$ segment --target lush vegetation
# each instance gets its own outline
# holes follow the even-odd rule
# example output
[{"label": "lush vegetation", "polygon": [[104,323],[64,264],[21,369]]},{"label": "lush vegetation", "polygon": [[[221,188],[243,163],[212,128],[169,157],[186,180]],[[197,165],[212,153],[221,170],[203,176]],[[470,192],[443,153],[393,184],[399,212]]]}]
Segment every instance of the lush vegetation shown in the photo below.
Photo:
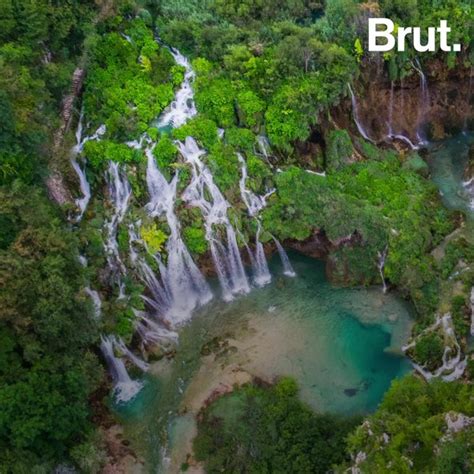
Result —
[{"label": "lush vegetation", "polygon": [[234,472],[282,473],[292,472],[305,473],[325,473],[333,467],[346,459],[346,437],[356,424],[357,420],[340,419],[334,416],[317,414],[299,400],[296,384],[292,379],[285,378],[269,388],[250,384],[237,389],[214,402],[201,413],[198,428],[198,434],[194,442],[195,457],[204,462],[207,473]]},{"label": "lush vegetation", "polygon": [[94,433],[88,399],[102,379],[103,373],[93,349],[98,339],[98,329],[93,317],[90,301],[82,292],[84,274],[78,260],[76,238],[64,225],[58,213],[41,191],[16,182],[11,190],[0,190],[0,214],[2,221],[2,242],[0,253],[0,402],[0,472],[27,472],[33,465],[42,466],[44,470],[51,470],[58,461],[70,457],[81,463],[80,450],[85,450]]},{"label": "lush vegetation", "polygon": [[462,414],[469,417],[474,416],[474,408],[472,392],[472,386],[459,383],[447,383],[437,380],[427,383],[413,376],[409,376],[404,379],[393,382],[392,386],[385,396],[376,414],[372,416],[349,437],[349,448],[354,457],[359,452],[365,452],[366,458],[359,466],[362,472],[375,472],[379,473],[394,472],[404,473],[413,472],[458,473],[472,472],[474,465],[474,428],[470,425],[458,430],[449,431],[446,416],[450,413],[454,421]]},{"label": "lush vegetation", "polygon": [[[166,245],[170,231],[164,219],[151,219],[142,208],[147,201],[145,153],[126,144],[145,133],[155,143],[153,154],[167,180],[178,174],[178,197],[192,172],[182,159],[174,141],[193,136],[208,152],[203,159],[232,207],[228,212],[242,245],[254,238],[257,223],[248,216],[239,191],[241,169],[237,152],[247,160],[247,187],[260,196],[275,188],[262,215],[262,242],[271,240],[270,232],[282,240],[303,240],[318,232],[329,241],[328,266],[333,283],[348,285],[380,283],[379,258],[386,253],[384,276],[414,302],[420,316],[415,327],[417,334],[432,323],[435,312],[451,312],[457,336],[466,336],[469,330],[469,292],[474,280],[472,243],[465,229],[452,239],[445,238],[463,218],[446,211],[428,177],[427,165],[419,155],[382,150],[359,139],[349,125],[338,126],[331,115],[347,103],[347,85],[371,68],[372,56],[366,52],[366,17],[389,16],[400,25],[432,25],[446,18],[459,42],[472,42],[472,6],[469,0],[432,2],[428,0],[386,0],[366,4],[355,0],[291,1],[259,0],[68,1],[61,2],[0,0],[0,472],[50,472],[60,463],[73,464],[83,472],[97,472],[103,462],[92,420],[91,398],[106,377],[97,357],[99,333],[113,333],[134,344],[135,310],[144,310],[143,282],[135,268],[126,275],[119,290],[104,244],[111,219],[106,167],[109,160],[120,163],[134,190],[129,212],[117,229],[118,253],[125,263],[130,257],[130,226],[136,225],[140,251],[152,270],[157,270],[156,253],[166,263]],[[363,450],[367,472],[408,471],[410,466],[425,472],[468,472],[473,470],[472,427],[445,439],[445,414],[451,410],[473,416],[472,385],[429,383],[410,377],[394,384],[378,411],[367,422],[345,441],[355,422],[313,413],[299,398],[293,381],[284,379],[272,387],[245,386],[215,402],[202,413],[194,451],[210,472],[322,472],[350,461],[345,447],[354,455]],[[52,169],[61,171],[76,196],[77,180],[70,165],[69,149],[74,140],[72,130],[82,110],[86,134],[106,125],[101,140],[87,142],[79,159],[87,159],[87,176],[94,194],[82,222],[72,224],[72,201],[63,214],[47,197],[42,183]],[[193,85],[198,115],[177,130],[158,130],[152,123],[171,101],[184,73],[164,44],[175,46],[191,58],[196,77]],[[176,208],[184,240],[193,257],[205,259],[208,248],[201,211],[188,207],[178,198]],[[445,344],[441,333],[423,333],[410,354],[429,370],[439,367]],[[413,52],[385,54],[384,71],[391,80],[413,74]],[[62,117],[65,96],[71,91],[71,78],[76,67],[87,71],[81,99],[74,102],[71,121]],[[98,290],[103,300],[101,320],[94,318],[93,304],[83,290],[87,284]],[[458,57],[449,53],[446,66],[454,68]],[[474,379],[474,361],[468,360],[467,376]],[[79,264],[79,253],[88,258],[87,270]],[[265,151],[260,146],[265,135],[272,145]],[[468,53],[458,60],[471,65]]]}]

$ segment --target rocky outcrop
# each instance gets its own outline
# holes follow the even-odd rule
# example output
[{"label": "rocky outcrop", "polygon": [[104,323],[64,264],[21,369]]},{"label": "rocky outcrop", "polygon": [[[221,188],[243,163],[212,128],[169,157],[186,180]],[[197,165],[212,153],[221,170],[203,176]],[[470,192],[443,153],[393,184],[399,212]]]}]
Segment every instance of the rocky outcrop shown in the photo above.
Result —
[{"label": "rocky outcrop", "polygon": [[77,67],[74,72],[71,81],[71,88],[67,96],[63,100],[61,115],[61,124],[54,136],[54,140],[52,153],[53,157],[50,164],[50,173],[46,180],[46,184],[50,197],[58,204],[62,206],[66,204],[74,202],[71,192],[65,182],[63,175],[61,171],[61,167],[55,158],[60,154],[61,147],[63,143],[64,136],[70,125],[73,112],[73,108],[75,100],[81,92],[85,74],[85,69]]},{"label": "rocky outcrop", "polygon": [[[472,70],[461,65],[449,70],[445,63],[440,60],[435,60],[424,66],[414,63],[412,74],[401,80],[390,82],[387,73],[382,66],[370,65],[365,68],[361,79],[355,88],[358,119],[370,138],[376,143],[391,142],[390,135],[399,137],[392,140],[402,142],[404,137],[414,144],[418,144],[422,139],[439,140],[474,126],[474,109],[472,105]],[[356,131],[352,118],[353,111],[349,100],[333,113],[338,126]]]}]

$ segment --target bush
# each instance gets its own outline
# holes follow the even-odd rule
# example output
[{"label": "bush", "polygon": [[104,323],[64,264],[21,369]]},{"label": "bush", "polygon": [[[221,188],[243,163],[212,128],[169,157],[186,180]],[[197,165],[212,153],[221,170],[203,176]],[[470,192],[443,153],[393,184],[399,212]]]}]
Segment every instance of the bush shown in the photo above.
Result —
[{"label": "bush", "polygon": [[346,164],[350,163],[353,153],[353,148],[351,138],[346,130],[333,130],[329,132],[327,139],[326,152],[326,167],[328,171],[334,171],[343,168]]},{"label": "bush", "polygon": [[444,351],[444,343],[440,335],[434,332],[428,334],[421,337],[416,344],[414,351],[414,355],[417,362],[429,369],[433,369],[441,365],[441,362]]},{"label": "bush", "polygon": [[346,458],[345,449],[345,439],[349,431],[355,424],[355,420],[344,419],[331,415],[323,415],[315,413],[299,399],[296,383],[291,379],[283,378],[274,386],[265,388],[253,385],[247,385],[237,389],[214,402],[201,413],[198,424],[198,433],[194,441],[195,458],[203,462],[207,473],[229,472],[271,472],[326,473],[334,464],[342,462]]}]

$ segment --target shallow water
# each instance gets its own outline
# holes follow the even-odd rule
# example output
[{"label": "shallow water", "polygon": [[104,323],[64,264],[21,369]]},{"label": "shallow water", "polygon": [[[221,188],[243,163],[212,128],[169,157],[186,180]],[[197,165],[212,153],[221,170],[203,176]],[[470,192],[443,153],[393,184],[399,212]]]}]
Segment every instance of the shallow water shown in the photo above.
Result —
[{"label": "shallow water", "polygon": [[474,195],[463,185],[464,179],[464,171],[468,162],[469,147],[474,141],[474,132],[466,132],[446,140],[431,145],[429,152],[428,158],[432,179],[439,189],[443,202],[447,208],[466,212],[471,219],[474,218]]},{"label": "shallow water", "polygon": [[180,342],[175,358],[154,363],[143,390],[136,399],[117,409],[138,451],[142,453],[155,469],[163,456],[162,446],[167,446],[168,472],[175,472],[189,450],[194,428],[194,416],[207,398],[215,391],[229,390],[234,383],[241,383],[251,379],[249,374],[269,380],[282,375],[291,375],[298,381],[302,398],[317,410],[348,414],[369,412],[374,410],[393,379],[402,375],[410,369],[410,363],[400,354],[400,347],[408,339],[411,323],[409,306],[393,294],[383,294],[381,288],[363,289],[340,289],[332,287],[325,278],[324,264],[295,253],[289,255],[297,275],[294,279],[283,276],[278,256],[269,262],[273,280],[271,284],[227,303],[216,301],[202,309],[180,332]]}]

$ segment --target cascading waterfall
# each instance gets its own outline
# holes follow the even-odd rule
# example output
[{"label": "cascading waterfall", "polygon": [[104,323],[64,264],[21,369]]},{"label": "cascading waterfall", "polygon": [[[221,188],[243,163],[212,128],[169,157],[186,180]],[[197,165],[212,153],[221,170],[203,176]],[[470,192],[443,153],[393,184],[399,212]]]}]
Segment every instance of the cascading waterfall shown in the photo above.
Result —
[{"label": "cascading waterfall", "polygon": [[136,328],[139,335],[140,335],[141,339],[144,344],[159,344],[163,346],[167,346],[175,344],[178,342],[178,334],[175,332],[164,327],[153,320],[143,311],[135,310],[133,311],[137,319]]},{"label": "cascading waterfall", "polygon": [[289,277],[293,277],[297,276],[284,249],[279,241],[273,235],[272,238],[273,239],[275,243],[283,266],[284,274]]},{"label": "cascading waterfall", "polygon": [[416,134],[419,145],[425,145],[427,142],[424,134],[423,125],[423,121],[429,106],[430,99],[427,78],[423,71],[418,59],[411,63],[420,76],[420,80],[421,92],[420,100],[418,112],[418,125]]},{"label": "cascading waterfall", "polygon": [[[142,279],[150,292],[151,292],[152,298],[142,294],[142,298],[156,311],[155,316],[162,321],[164,320],[164,316],[168,311],[171,306],[171,302],[169,298],[169,294],[156,276],[154,272],[145,259],[140,256],[134,249],[134,244],[138,242],[147,247],[139,238],[135,230],[133,225],[129,225],[129,246],[131,263],[136,267]],[[158,266],[161,272],[166,272],[159,258],[154,256]]]},{"label": "cascading waterfall", "polygon": [[[454,356],[453,350],[447,342],[442,357],[442,366],[432,372],[421,366],[419,364],[413,363],[414,368],[427,380],[440,377],[444,381],[449,382],[459,379],[463,374],[467,365],[467,357],[462,358],[462,351],[455,334],[453,321],[450,313],[446,313],[444,316],[438,315],[434,323],[419,334],[418,338],[430,332],[441,330],[444,335],[444,339],[451,342],[454,347]],[[416,345],[416,340],[401,348],[406,351]]]},{"label": "cascading waterfall", "polygon": [[382,252],[378,252],[379,261],[378,262],[378,269],[381,277],[383,288],[384,295],[387,291],[387,286],[384,274],[385,263],[388,252],[388,246],[386,246]]},{"label": "cascading waterfall", "polygon": [[82,152],[85,143],[90,140],[98,140],[106,131],[105,126],[100,126],[92,136],[87,136],[82,140],[83,128],[83,112],[81,112],[75,135],[76,142],[71,151],[71,164],[79,179],[80,190],[83,197],[75,200],[75,204],[79,208],[80,212],[78,216],[76,216],[76,221],[80,221],[86,209],[91,197],[91,193],[90,186],[87,180],[85,169],[85,162],[82,168],[75,158]]},{"label": "cascading waterfall", "polygon": [[240,191],[242,199],[246,206],[250,216],[255,218],[257,222],[257,231],[255,239],[255,256],[248,245],[247,248],[253,268],[254,277],[254,281],[257,286],[263,286],[267,284],[271,281],[271,277],[265,255],[263,245],[260,241],[261,223],[258,217],[259,212],[266,206],[266,199],[276,190],[272,190],[263,196],[256,195],[246,187],[247,175],[247,168],[246,161],[240,153],[236,153],[241,166],[241,178],[239,183]]},{"label": "cascading waterfall", "polygon": [[141,370],[145,372],[149,370],[149,364],[144,361],[134,354],[125,344],[121,338],[113,337],[113,342],[115,346],[123,355],[125,357],[132,363]]},{"label": "cascading waterfall", "polygon": [[258,135],[257,140],[258,150],[259,151],[255,153],[261,155],[272,168],[273,168],[273,166],[270,161],[269,159],[270,155],[270,145],[268,139],[265,135]]},{"label": "cascading waterfall", "polygon": [[195,74],[190,65],[189,60],[176,50],[171,47],[170,51],[178,65],[183,66],[185,69],[184,81],[178,91],[176,92],[175,99],[163,113],[158,122],[158,127],[163,128],[171,126],[175,128],[179,127],[182,125],[189,119],[196,115],[197,111],[193,99],[194,95],[191,84],[195,76]]},{"label": "cascading waterfall", "polygon": [[120,403],[127,402],[136,396],[144,384],[136,380],[132,380],[129,375],[125,365],[122,359],[115,356],[114,347],[115,336],[101,336],[101,350],[107,363],[114,385],[113,391],[117,402]]},{"label": "cascading waterfall", "polygon": [[350,93],[351,97],[352,106],[353,114],[354,121],[360,134],[364,137],[363,138],[373,143],[373,141],[368,135],[368,134],[362,125],[362,124],[359,117],[359,111],[357,102],[356,97],[354,93],[350,84],[348,82],[348,89]]},{"label": "cascading waterfall", "polygon": [[[240,254],[235,231],[228,218],[227,211],[230,205],[217,187],[209,170],[200,159],[206,152],[199,148],[195,140],[191,137],[187,137],[185,143],[177,142],[181,153],[187,163],[191,164],[192,172],[192,179],[182,196],[183,200],[200,209],[205,220],[206,238],[210,244],[211,253],[225,300],[231,300],[234,294],[248,293],[250,288]],[[226,233],[226,245],[222,240],[214,226],[222,225]]]},{"label": "cascading waterfall", "polygon": [[193,310],[198,306],[204,305],[212,299],[212,294],[206,281],[194,262],[181,237],[180,230],[180,225],[174,210],[176,199],[176,192],[179,176],[177,172],[169,184],[157,167],[152,148],[147,148],[146,153],[148,161],[147,172],[147,183],[150,196],[150,200],[146,207],[150,216],[155,218],[165,214],[170,231],[166,246],[167,254],[167,266],[161,265],[161,275],[169,304],[166,314],[167,319],[174,325],[182,322],[189,318]]},{"label": "cascading waterfall", "polygon": [[97,291],[92,289],[88,286],[84,288],[84,292],[91,298],[93,304],[94,312],[94,316],[98,319],[100,318],[101,314],[101,307],[102,305],[100,297]]},{"label": "cascading waterfall", "polygon": [[[126,269],[120,257],[118,248],[117,237],[118,226],[123,220],[127,211],[132,192],[125,172],[121,171],[120,166],[117,162],[110,161],[108,172],[108,190],[110,198],[114,208],[114,212],[111,218],[106,224],[106,240],[104,244],[105,249],[109,266],[112,270],[117,270],[121,273],[126,273]],[[118,283],[120,287],[120,277]]]},{"label": "cascading waterfall", "polygon": [[[389,114],[389,133],[388,137],[394,140],[399,140],[405,143],[413,150],[419,149],[419,146],[413,143],[412,140],[401,132],[395,133],[393,127],[393,110],[394,106],[393,102],[394,96],[394,83],[392,80],[391,85],[390,99]],[[404,90],[403,79],[400,79],[400,110],[404,110],[405,105],[404,94]]]}]

